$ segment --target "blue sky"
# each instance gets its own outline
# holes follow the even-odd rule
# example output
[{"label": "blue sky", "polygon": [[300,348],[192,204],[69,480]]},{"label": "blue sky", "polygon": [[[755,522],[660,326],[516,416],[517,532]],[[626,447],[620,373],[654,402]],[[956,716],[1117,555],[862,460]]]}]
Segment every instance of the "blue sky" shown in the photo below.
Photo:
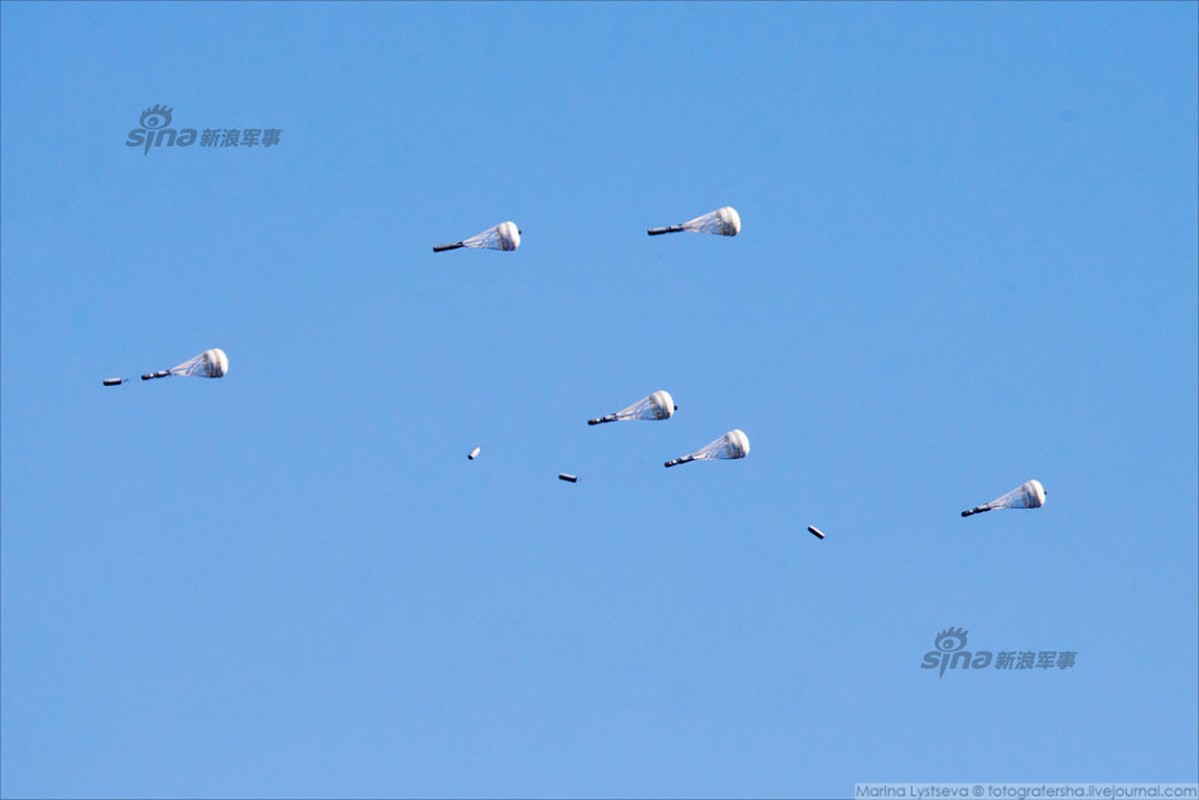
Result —
[{"label": "blue sky", "polygon": [[[4,4],[0,7],[2,58],[2,559],[0,792],[9,797],[743,796],[842,797],[866,781],[1197,781],[1198,318],[1197,4]],[[970,649],[1077,651],[1073,669],[934,673],[919,666],[941,629],[967,628]],[[171,106],[174,128],[279,128],[277,148],[137,148],[123,144],[146,107]],[[679,222],[725,204],[740,210],[742,235],[646,237],[645,228]],[[659,388],[671,391],[681,410],[668,422],[585,425]],[[510,218],[525,231],[517,253],[430,250]],[[213,346],[230,355],[225,379],[135,380]],[[744,461],[661,466],[737,426],[753,448]],[[957,516],[1032,477],[1049,490],[1044,509]]]}]

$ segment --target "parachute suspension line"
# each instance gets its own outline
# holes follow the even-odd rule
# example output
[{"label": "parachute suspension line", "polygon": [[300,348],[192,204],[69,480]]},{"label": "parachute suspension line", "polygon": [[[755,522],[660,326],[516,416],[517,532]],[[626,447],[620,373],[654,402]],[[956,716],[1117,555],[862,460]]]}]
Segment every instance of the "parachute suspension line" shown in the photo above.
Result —
[{"label": "parachute suspension line", "polygon": [[648,235],[653,236],[683,231],[686,229],[681,225],[670,225],[672,226],[657,227],[646,230]]}]

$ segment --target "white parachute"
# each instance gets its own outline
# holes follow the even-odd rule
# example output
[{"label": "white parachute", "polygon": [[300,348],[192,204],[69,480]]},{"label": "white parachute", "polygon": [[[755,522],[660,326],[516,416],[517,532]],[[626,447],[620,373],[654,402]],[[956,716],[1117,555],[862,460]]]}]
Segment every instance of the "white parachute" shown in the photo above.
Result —
[{"label": "white parachute", "polygon": [[1040,482],[1034,479],[1026,482],[1015,489],[988,503],[961,512],[961,517],[967,517],[974,514],[981,513],[996,509],[1029,509],[1040,508],[1044,504],[1046,497],[1046,491]]},{"label": "white parachute", "polygon": [[142,380],[149,380],[173,375],[212,378],[221,378],[228,372],[228,358],[224,351],[218,348],[213,348],[205,351],[199,355],[172,368],[142,375]]},{"label": "white parachute", "polygon": [[660,420],[669,419],[677,409],[670,394],[664,390],[660,390],[617,412],[598,418],[588,420],[589,425],[628,420]]},{"label": "white parachute", "polygon": [[699,460],[730,459],[738,459],[746,457],[750,450],[750,443],[745,433],[739,429],[734,429],[699,450],[687,455],[667,461],[664,466],[668,468],[677,465]]},{"label": "white parachute", "polygon": [[726,206],[678,225],[651,228],[646,232],[651,236],[684,231],[688,231],[726,236],[735,236],[741,231],[741,220],[737,211],[732,206]]},{"label": "white parachute", "polygon": [[488,249],[506,251],[514,251],[519,247],[521,239],[521,231],[513,221],[506,221],[466,239],[452,243],[433,246],[433,252],[442,252],[461,248]]}]

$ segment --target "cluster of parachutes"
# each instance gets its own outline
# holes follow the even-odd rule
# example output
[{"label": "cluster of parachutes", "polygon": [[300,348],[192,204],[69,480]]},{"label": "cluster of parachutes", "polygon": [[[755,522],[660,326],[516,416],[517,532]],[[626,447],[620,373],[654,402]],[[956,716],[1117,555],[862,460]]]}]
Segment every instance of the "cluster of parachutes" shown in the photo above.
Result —
[{"label": "cluster of parachutes", "polygon": [[[741,221],[738,212],[729,205],[679,224],[647,229],[650,236],[685,231],[735,237],[741,230]],[[515,222],[505,221],[470,237],[454,242],[433,246],[433,252],[437,253],[460,249],[487,249],[512,252],[520,247],[522,231]],[[665,391],[657,391],[622,410],[587,421],[590,425],[629,420],[668,420],[677,409],[670,394]],[[743,431],[735,429],[692,453],[665,462],[666,467],[701,460],[745,458],[749,451],[749,442]],[[577,477],[563,473],[559,478],[572,483],[577,482]],[[477,446],[468,456],[468,460],[474,460],[480,452]]]},{"label": "cluster of parachutes", "polygon": [[[505,221],[472,236],[455,242],[433,245],[433,252],[437,253],[461,249],[486,249],[502,251],[514,251],[520,247],[522,231],[515,222]],[[684,231],[726,236],[735,236],[741,231],[741,221],[738,212],[729,205],[679,224],[648,229],[647,233],[651,236]]]},{"label": "cluster of parachutes", "polygon": [[[592,425],[621,421],[644,420],[665,420],[671,418],[678,408],[670,394],[664,390],[659,390],[619,411],[597,418],[589,419],[587,424]],[[686,455],[666,461],[664,467],[670,467],[699,460],[740,459],[748,455],[750,448],[748,438],[744,432],[739,429],[733,429],[701,448]]]},{"label": "cluster of parachutes", "polygon": [[[692,232],[731,237],[741,233],[740,214],[732,206],[725,206],[678,224],[649,228],[646,234],[653,236],[679,232]],[[696,461],[743,459],[749,454],[750,446],[747,435],[741,429],[733,429],[698,449],[663,462],[667,468]],[[474,235],[451,243],[435,245],[432,250],[437,253],[460,249],[486,249],[511,252],[517,250],[521,243],[522,231],[513,221],[505,221]],[[668,391],[659,390],[616,412],[588,420],[589,425],[626,421],[670,419],[678,409]],[[227,374],[229,364],[227,355],[220,348],[213,348],[168,369],[142,374],[143,381],[173,376],[220,378]],[[1043,506],[1047,494],[1041,483],[1034,479],[987,503],[962,511],[964,517],[999,509],[1034,509]],[[103,379],[103,386],[116,386],[129,382],[125,377]],[[558,477],[572,483],[577,482],[577,476],[563,473]],[[825,534],[810,525],[808,530],[822,540]],[[481,451],[476,446],[467,457],[473,461]]]}]

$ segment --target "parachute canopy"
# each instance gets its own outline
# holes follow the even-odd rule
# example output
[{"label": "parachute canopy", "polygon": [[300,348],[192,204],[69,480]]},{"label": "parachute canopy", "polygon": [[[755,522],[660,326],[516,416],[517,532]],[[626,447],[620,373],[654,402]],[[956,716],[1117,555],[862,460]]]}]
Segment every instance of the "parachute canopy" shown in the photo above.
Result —
[{"label": "parachute canopy", "polygon": [[673,399],[669,393],[663,390],[659,390],[629,406],[617,412],[598,418],[588,420],[589,425],[628,420],[659,420],[668,419],[672,416],[676,409]]},{"label": "parachute canopy", "polygon": [[514,222],[506,221],[476,235],[460,241],[448,244],[437,245],[433,247],[434,252],[442,252],[461,248],[488,249],[506,251],[514,251],[519,247],[521,239],[521,232]]},{"label": "parachute canopy", "polygon": [[735,236],[741,231],[741,220],[737,211],[732,206],[726,206],[678,225],[674,225],[649,229],[647,233],[651,236],[683,231],[688,231],[726,236]]},{"label": "parachute canopy", "polygon": [[199,355],[170,369],[142,375],[142,380],[166,377],[171,375],[205,377],[210,378],[222,378],[228,371],[228,358],[224,351],[218,348],[213,348],[205,351]]},{"label": "parachute canopy", "polygon": [[983,505],[960,512],[963,517],[996,509],[1006,509],[1023,508],[1030,509],[1042,507],[1046,498],[1045,489],[1039,481],[1034,479],[1026,482],[1019,487]]},{"label": "parachute canopy", "polygon": [[665,466],[669,467],[698,460],[731,459],[738,459],[746,457],[750,450],[750,443],[745,433],[739,429],[734,429],[699,450],[687,455],[665,462]]}]

